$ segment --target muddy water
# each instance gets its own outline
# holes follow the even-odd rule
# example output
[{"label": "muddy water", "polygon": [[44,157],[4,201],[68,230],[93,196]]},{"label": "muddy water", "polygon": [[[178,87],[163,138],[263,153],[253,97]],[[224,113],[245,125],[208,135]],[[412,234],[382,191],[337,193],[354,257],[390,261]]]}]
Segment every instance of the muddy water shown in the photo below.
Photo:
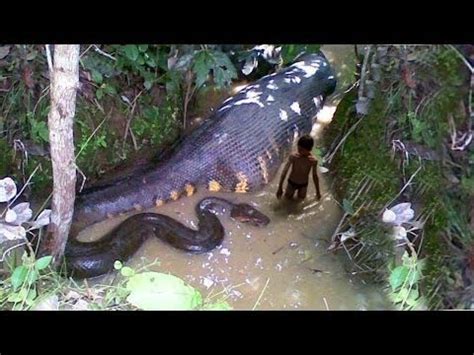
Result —
[{"label": "muddy water", "polygon": [[[341,215],[340,208],[327,189],[328,183],[323,177],[321,183],[323,197],[319,203],[311,197],[302,205],[298,206],[286,204],[275,199],[276,180],[258,194],[239,195],[198,191],[194,196],[181,199],[151,211],[171,216],[193,229],[196,225],[194,207],[201,198],[214,194],[237,201],[250,203],[270,217],[272,222],[266,227],[260,228],[235,223],[226,217],[221,218],[227,234],[222,245],[211,252],[200,255],[192,255],[175,249],[156,239],[149,239],[130,262],[130,266],[139,266],[150,262],[157,258],[161,264],[151,268],[157,271],[173,274],[182,278],[205,295],[220,294],[236,309],[315,309],[319,310],[372,309],[386,309],[382,295],[375,290],[361,284],[346,273],[339,258],[325,251],[329,240]],[[95,226],[81,239],[88,240],[101,235],[123,219],[114,219]],[[309,195],[314,196],[314,187],[310,187]]]},{"label": "muddy water", "polygon": [[[333,310],[354,309],[385,309],[383,297],[375,290],[361,284],[346,273],[339,258],[326,252],[328,241],[338,222],[341,214],[339,206],[327,189],[328,183],[323,176],[321,183],[323,197],[319,203],[310,197],[302,206],[289,205],[275,199],[276,180],[258,194],[241,195],[218,193],[198,192],[193,196],[176,201],[151,211],[168,215],[180,221],[191,228],[197,226],[193,208],[201,198],[214,194],[236,201],[249,202],[271,218],[271,222],[267,227],[259,228],[238,224],[226,217],[221,218],[226,231],[226,236],[222,245],[211,252],[200,255],[193,255],[177,250],[158,240],[150,238],[128,264],[135,266],[146,264],[158,258],[160,265],[152,268],[157,271],[171,273],[182,278],[194,287],[200,290],[204,296],[211,294],[221,294],[236,309],[329,309]],[[123,219],[114,219],[95,226],[81,239],[90,240],[101,235],[119,223]],[[313,185],[309,190],[309,195],[314,196],[315,191]]]},{"label": "muddy water", "polygon": [[[174,274],[201,291],[204,297],[216,295],[216,299],[225,298],[234,309],[280,309],[349,310],[384,309],[388,308],[382,293],[371,287],[363,285],[344,270],[341,258],[325,251],[341,215],[340,208],[328,189],[329,183],[324,174],[320,174],[322,198],[320,202],[314,199],[315,191],[314,186],[310,185],[307,200],[301,205],[289,204],[274,198],[279,179],[274,179],[264,190],[254,194],[237,194],[213,193],[203,190],[190,197],[185,197],[150,211],[171,216],[191,228],[196,227],[194,208],[201,198],[212,195],[226,197],[234,201],[250,203],[271,218],[271,222],[267,227],[259,228],[236,223],[224,216],[220,218],[227,232],[223,244],[211,252],[200,255],[193,255],[175,249],[159,240],[149,239],[128,264],[132,266],[141,266],[158,258],[160,264],[151,268],[156,271]],[[122,221],[123,217],[106,221],[83,232],[81,240],[92,240],[99,237]],[[319,123],[321,128],[328,120],[327,115]],[[315,134],[319,135],[322,129],[315,129]]]},{"label": "muddy water", "polygon": [[[319,201],[314,200],[315,188],[310,184],[307,201],[300,205],[290,205],[275,198],[279,175],[262,191],[254,194],[235,194],[213,193],[201,190],[194,195],[148,211],[169,215],[191,228],[197,226],[193,208],[201,198],[212,195],[227,197],[231,200],[250,203],[271,218],[271,223],[263,229],[235,223],[226,217],[220,217],[227,233],[223,244],[211,252],[200,255],[192,255],[175,249],[156,239],[148,240],[130,262],[130,266],[141,266],[158,258],[160,264],[151,268],[157,271],[174,274],[201,291],[204,297],[225,298],[234,309],[275,309],[352,310],[385,309],[390,307],[380,290],[363,284],[345,271],[340,257],[326,251],[329,241],[341,215],[341,209],[328,189],[329,183],[325,174],[319,173],[323,198]],[[344,89],[353,67],[353,46],[323,46],[323,50],[342,81],[332,98],[320,114],[312,132],[317,141],[326,125],[330,123],[337,103]],[[91,240],[99,237],[125,219],[121,217],[106,221],[85,231],[80,239]]]}]

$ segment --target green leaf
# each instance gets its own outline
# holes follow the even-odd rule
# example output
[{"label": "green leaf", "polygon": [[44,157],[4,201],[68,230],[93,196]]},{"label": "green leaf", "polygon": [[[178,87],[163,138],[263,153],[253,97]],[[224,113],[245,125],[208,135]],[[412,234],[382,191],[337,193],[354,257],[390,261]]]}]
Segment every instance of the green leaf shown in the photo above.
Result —
[{"label": "green leaf", "polygon": [[14,290],[16,291],[24,282],[27,276],[28,272],[28,268],[23,265],[19,265],[21,266],[16,267],[11,277],[11,282]]},{"label": "green leaf", "polygon": [[291,44],[289,45],[283,45],[282,48],[281,54],[283,61],[284,64],[286,64],[292,61],[295,55],[294,53],[295,51],[296,45]]},{"label": "green leaf", "polygon": [[120,269],[122,276],[129,277],[133,276],[135,273],[135,271],[131,268],[126,266]]},{"label": "green leaf", "polygon": [[102,88],[101,90],[100,88],[96,90],[96,95],[97,99],[99,99],[100,100],[103,96],[104,92]]},{"label": "green leaf", "polygon": [[412,289],[408,295],[406,302],[408,305],[413,307],[417,305],[418,300],[419,296],[419,291],[416,289]]},{"label": "green leaf", "polygon": [[97,140],[96,144],[101,147],[105,148],[107,147],[107,143],[105,139],[107,137],[103,136],[100,136]]},{"label": "green leaf", "polygon": [[52,256],[44,256],[37,260],[35,264],[37,270],[41,270],[44,269],[49,266],[52,260]]},{"label": "green leaf", "polygon": [[417,259],[416,255],[414,255],[410,256],[407,251],[405,251],[402,257],[402,261],[404,266],[406,266],[411,269],[411,268],[415,268],[417,263]]},{"label": "green leaf", "polygon": [[286,45],[282,46],[281,56],[283,61],[283,64],[287,64],[293,61],[298,54],[303,50],[304,50],[306,46],[298,44],[298,45],[293,44],[289,44],[291,45]]},{"label": "green leaf", "polygon": [[108,85],[105,85],[104,89],[105,93],[109,94],[110,95],[116,95],[117,93],[116,88],[112,85],[106,84]]},{"label": "green leaf", "polygon": [[31,119],[30,121],[31,127],[31,133],[33,137],[33,139],[38,140],[38,138],[46,142],[50,141],[49,140],[49,131],[46,122],[42,121],[36,121],[35,119]]},{"label": "green leaf", "polygon": [[194,57],[193,70],[196,75],[196,85],[199,89],[207,80],[209,73],[212,68],[213,61],[212,56],[208,50],[204,50],[198,52]]},{"label": "green leaf", "polygon": [[100,84],[103,82],[103,78],[102,74],[98,71],[96,70],[92,70],[91,75],[92,73],[92,79],[95,83]]},{"label": "green leaf", "polygon": [[13,303],[21,302],[24,299],[25,293],[24,291],[28,291],[25,289],[23,289],[19,291],[21,292],[15,293],[13,293],[8,296],[7,301]]},{"label": "green leaf", "polygon": [[144,60],[143,56],[139,56],[137,60],[137,63],[142,66],[143,65],[145,64],[145,60]]},{"label": "green leaf", "polygon": [[187,285],[179,278],[175,276],[156,272],[144,272],[132,276],[126,284],[126,288],[131,292],[127,299],[132,305],[144,310],[190,310],[194,309],[202,304],[202,296],[197,290]]},{"label": "green leaf", "polygon": [[148,90],[150,90],[153,85],[153,82],[148,80],[145,80],[144,85],[144,87]]},{"label": "green leaf", "polygon": [[156,61],[152,58],[151,58],[147,60],[146,63],[149,66],[153,68],[156,68],[157,66],[157,65]]},{"label": "green leaf", "polygon": [[406,266],[397,266],[391,273],[389,279],[390,284],[392,288],[392,290],[395,290],[399,288],[405,281],[407,277],[409,270]]},{"label": "green leaf", "polygon": [[318,44],[310,44],[312,45],[307,45],[306,47],[306,51],[309,53],[317,53],[320,49],[320,45]]},{"label": "green leaf", "polygon": [[37,270],[33,269],[32,268],[28,274],[27,279],[27,281],[26,279],[27,284],[31,286],[32,285],[38,280],[39,274]]},{"label": "green leaf", "polygon": [[354,213],[353,207],[351,201],[347,200],[348,199],[343,199],[343,208],[345,212],[351,215]]},{"label": "green leaf", "polygon": [[194,56],[193,71],[196,75],[196,86],[199,87],[205,83],[211,70],[212,70],[215,82],[217,87],[224,87],[229,85],[233,79],[237,77],[237,72],[229,57],[224,53],[220,51],[212,51],[204,50],[199,52]]},{"label": "green leaf", "polygon": [[402,301],[403,301],[408,298],[409,290],[406,288],[401,288],[399,292],[398,293],[401,300]]},{"label": "green leaf", "polygon": [[418,269],[414,268],[416,269],[411,269],[411,270],[408,275],[408,285],[412,285],[412,286],[416,284],[420,281],[421,277],[421,273]]},{"label": "green leaf", "polygon": [[148,48],[148,45],[146,44],[141,44],[143,45],[138,45],[138,48],[140,52],[146,52]]},{"label": "green leaf", "polygon": [[26,304],[29,306],[33,305],[35,300],[37,296],[37,293],[35,288],[31,288],[33,289],[30,289],[26,297]]},{"label": "green leaf", "polygon": [[45,141],[46,142],[50,141],[49,140],[49,131],[47,126],[46,123],[42,122],[41,122],[42,124],[39,129],[38,132],[39,137]]},{"label": "green leaf", "polygon": [[214,61],[215,61],[213,70],[214,74],[214,78],[216,83],[218,87],[222,88],[231,84],[232,80],[233,79],[237,78],[237,72],[233,64],[229,58],[226,54],[222,52],[216,51],[214,54]]},{"label": "green leaf", "polygon": [[132,61],[136,61],[139,55],[139,51],[136,45],[125,45],[123,48],[123,50],[127,58]]}]

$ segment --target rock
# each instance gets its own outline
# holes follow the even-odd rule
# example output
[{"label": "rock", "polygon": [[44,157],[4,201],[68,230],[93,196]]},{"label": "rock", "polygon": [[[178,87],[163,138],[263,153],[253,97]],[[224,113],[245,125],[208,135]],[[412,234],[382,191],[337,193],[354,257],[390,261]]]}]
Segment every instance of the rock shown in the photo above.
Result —
[{"label": "rock", "polygon": [[31,310],[40,311],[54,310],[58,310],[59,308],[59,299],[57,295],[52,295],[38,302]]}]

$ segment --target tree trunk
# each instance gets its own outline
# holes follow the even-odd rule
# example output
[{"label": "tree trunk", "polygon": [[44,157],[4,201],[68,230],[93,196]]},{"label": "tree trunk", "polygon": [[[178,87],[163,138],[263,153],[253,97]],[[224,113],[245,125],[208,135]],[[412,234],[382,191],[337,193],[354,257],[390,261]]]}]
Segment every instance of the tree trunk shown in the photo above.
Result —
[{"label": "tree trunk", "polygon": [[76,177],[76,171],[73,137],[73,119],[75,114],[76,98],[76,93],[79,81],[79,45],[54,45],[54,61],[53,68],[50,67],[50,79],[51,107],[48,117],[49,136],[53,175],[53,191],[51,220],[46,238],[43,245],[43,254],[52,255],[57,266],[61,259],[65,248],[73,216],[74,208]]}]

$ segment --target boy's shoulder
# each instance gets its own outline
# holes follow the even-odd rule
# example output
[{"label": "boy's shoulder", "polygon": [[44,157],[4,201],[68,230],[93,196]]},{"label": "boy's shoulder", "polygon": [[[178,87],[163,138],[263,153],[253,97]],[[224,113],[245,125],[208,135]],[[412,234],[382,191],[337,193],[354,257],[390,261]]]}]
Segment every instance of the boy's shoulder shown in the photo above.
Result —
[{"label": "boy's shoulder", "polygon": [[307,158],[311,163],[312,164],[317,164],[317,162],[318,162],[316,157],[311,153],[311,154],[307,156]]},{"label": "boy's shoulder", "polygon": [[308,160],[311,164],[317,164],[317,159],[312,153],[306,156],[303,156],[297,152],[295,153],[291,153],[289,157],[290,162],[292,162],[299,159],[304,159]]},{"label": "boy's shoulder", "polygon": [[299,153],[295,152],[297,153],[291,153],[289,157],[289,160],[292,161],[301,157]]}]

